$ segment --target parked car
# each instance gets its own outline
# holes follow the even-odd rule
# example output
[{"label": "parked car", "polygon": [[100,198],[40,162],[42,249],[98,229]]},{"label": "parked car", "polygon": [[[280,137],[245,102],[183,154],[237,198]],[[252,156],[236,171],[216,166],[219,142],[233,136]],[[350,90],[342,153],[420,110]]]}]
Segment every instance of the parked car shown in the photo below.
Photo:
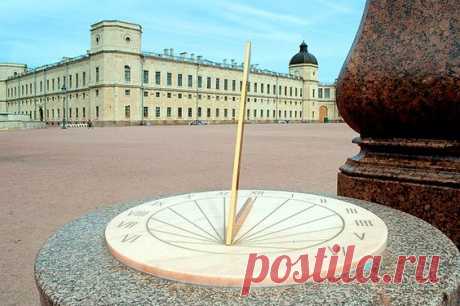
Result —
[{"label": "parked car", "polygon": [[209,124],[205,121],[197,120],[193,120],[195,121],[192,121],[188,124],[191,125],[205,125]]}]

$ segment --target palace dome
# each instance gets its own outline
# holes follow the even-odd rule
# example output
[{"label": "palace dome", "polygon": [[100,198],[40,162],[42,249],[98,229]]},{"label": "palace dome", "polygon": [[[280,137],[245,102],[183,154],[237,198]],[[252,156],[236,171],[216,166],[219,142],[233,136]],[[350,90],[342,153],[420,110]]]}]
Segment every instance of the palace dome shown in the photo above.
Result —
[{"label": "palace dome", "polygon": [[318,63],[316,57],[312,54],[308,52],[308,45],[303,41],[301,45],[300,46],[300,52],[295,55],[294,55],[290,61],[289,65],[309,64],[318,65]]}]

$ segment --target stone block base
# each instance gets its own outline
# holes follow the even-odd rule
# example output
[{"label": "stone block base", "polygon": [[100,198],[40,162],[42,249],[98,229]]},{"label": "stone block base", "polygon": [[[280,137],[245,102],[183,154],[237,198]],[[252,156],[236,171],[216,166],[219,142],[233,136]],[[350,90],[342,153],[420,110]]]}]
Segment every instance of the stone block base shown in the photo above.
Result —
[{"label": "stone block base", "polygon": [[419,184],[394,180],[350,176],[339,172],[337,189],[338,195],[364,200],[381,204],[401,210],[422,219],[436,227],[442,231],[458,246],[460,245],[460,231],[459,227],[460,213],[460,189],[458,188]]}]

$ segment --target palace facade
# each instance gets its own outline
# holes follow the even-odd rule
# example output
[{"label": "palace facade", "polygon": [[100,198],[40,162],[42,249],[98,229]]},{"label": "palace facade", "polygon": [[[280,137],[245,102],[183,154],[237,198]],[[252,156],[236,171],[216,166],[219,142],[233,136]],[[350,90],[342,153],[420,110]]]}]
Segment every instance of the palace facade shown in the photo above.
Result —
[{"label": "palace facade", "polygon": [[[85,122],[90,120],[96,125],[169,124],[188,123],[197,119],[213,123],[233,122],[237,117],[242,79],[242,64],[233,60],[220,63],[209,61],[200,56],[185,53],[175,54],[173,49],[164,49],[163,53],[142,52],[142,27],[137,24],[119,21],[101,21],[91,26],[91,46],[86,55],[74,58],[63,58],[60,62],[31,69],[23,64],[0,64],[0,112],[28,115],[32,120],[43,121],[55,125],[65,120],[69,122]],[[290,61],[288,74],[279,73],[253,67],[251,69],[246,118],[250,121],[261,122],[285,121],[294,122],[320,122],[340,120],[335,101],[335,85],[318,83],[318,61],[308,51],[307,44],[301,43],[299,52]]]}]

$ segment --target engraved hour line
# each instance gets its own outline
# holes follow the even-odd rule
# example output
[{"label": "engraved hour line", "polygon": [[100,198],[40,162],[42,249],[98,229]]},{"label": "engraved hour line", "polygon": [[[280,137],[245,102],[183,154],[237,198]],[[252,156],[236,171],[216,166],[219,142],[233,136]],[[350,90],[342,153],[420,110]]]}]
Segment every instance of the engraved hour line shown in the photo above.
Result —
[{"label": "engraved hour line", "polygon": [[218,232],[215,227],[211,222],[208,217],[204,212],[198,203],[197,200],[194,200],[194,202],[197,207],[205,218],[216,234],[218,238],[218,239],[223,241],[223,239]]},{"label": "engraved hour line", "polygon": [[215,241],[207,238],[205,240],[203,237],[203,239],[192,236],[191,236],[180,234],[173,232],[169,232],[161,230],[155,229],[149,227],[150,230],[154,232],[157,232],[169,235],[176,236],[180,237],[185,238],[191,239],[199,241],[213,242]]},{"label": "engraved hour line", "polygon": [[371,221],[369,220],[355,220],[356,227],[357,226],[366,226],[373,227],[373,225]]},{"label": "engraved hour line", "polygon": [[239,241],[252,231],[252,230],[269,217],[284,205],[289,201],[292,199],[287,199],[274,209],[267,215],[258,222],[243,234],[235,241],[235,243]]},{"label": "engraved hour line", "polygon": [[278,236],[268,238],[258,239],[253,239],[255,238],[249,239],[245,239],[245,242],[253,242],[264,241],[282,238],[289,237],[311,233],[327,231],[332,229],[341,228],[341,226],[334,226],[332,227],[326,228],[318,230],[314,230],[303,232],[289,234]]},{"label": "engraved hour line", "polygon": [[202,228],[198,225],[191,221],[187,218],[173,209],[169,207],[168,206],[168,210],[172,211],[174,213],[189,223],[195,227],[208,235],[212,238],[217,240],[218,242],[219,238],[214,236],[207,231]]},{"label": "engraved hour line", "polygon": [[199,234],[195,232],[191,232],[191,231],[180,227],[169,223],[153,217],[150,219],[167,225],[183,231],[190,234],[195,235],[204,239],[206,239],[210,241],[216,241],[213,236],[213,239],[209,240],[209,237]]},{"label": "engraved hour line", "polygon": [[334,216],[336,216],[335,214],[331,214],[323,217],[312,220],[299,224],[288,227],[280,230],[274,231],[258,236],[255,237],[256,239],[262,237],[266,237],[264,236],[270,235],[274,233],[278,233],[284,231],[294,228],[304,225],[312,223]]},{"label": "engraved hour line", "polygon": [[[246,237],[247,238],[253,237],[258,234],[264,231],[269,228],[279,224],[285,221],[302,213],[316,206],[317,205],[312,205],[308,207],[294,213],[276,222],[269,225],[268,225],[262,229]],[[242,238],[238,239],[241,240]]]}]

